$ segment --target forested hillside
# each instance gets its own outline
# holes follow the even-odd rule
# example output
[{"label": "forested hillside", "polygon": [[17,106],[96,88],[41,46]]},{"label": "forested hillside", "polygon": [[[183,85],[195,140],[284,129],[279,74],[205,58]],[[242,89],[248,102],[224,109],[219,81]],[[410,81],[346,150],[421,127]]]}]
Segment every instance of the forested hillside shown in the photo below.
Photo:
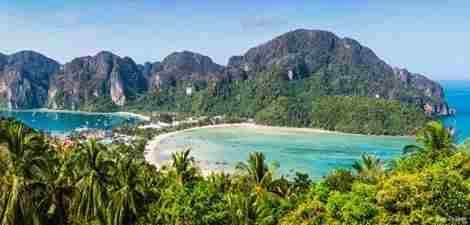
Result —
[{"label": "forested hillside", "polygon": [[167,111],[176,111],[193,113],[197,115],[223,115],[241,118],[255,118],[257,123],[278,126],[303,127],[312,127],[353,133],[399,135],[408,134],[413,134],[430,119],[421,108],[414,104],[401,102],[397,100],[379,98],[361,97],[363,95],[347,95],[352,92],[367,92],[366,87],[355,86],[354,84],[346,84],[342,87],[336,87],[330,76],[318,74],[296,81],[290,81],[283,79],[283,75],[277,67],[261,74],[254,80],[225,83],[209,83],[208,87],[198,91],[188,97],[183,89],[174,88],[161,90],[160,92],[145,96],[138,101],[129,104],[128,110],[149,111],[156,109]]},{"label": "forested hillside", "polygon": [[[78,57],[63,65],[38,53],[25,51],[10,55],[0,55],[0,105],[11,109],[40,108],[67,109],[89,111],[120,111],[125,110],[186,112],[195,114],[226,115],[258,119],[259,123],[287,126],[316,127],[358,133],[385,134],[411,134],[427,120],[423,117],[435,118],[448,115],[450,111],[445,99],[443,88],[437,83],[421,75],[390,66],[382,60],[370,49],[351,38],[342,38],[329,31],[299,29],[284,34],[250,49],[242,55],[231,57],[226,66],[218,65],[210,57],[188,51],[174,52],[158,62],[139,64],[129,57],[121,57],[109,52],[103,51],[93,56]],[[328,121],[318,109],[319,104],[327,110],[335,108],[340,111],[351,110],[348,114],[339,115],[338,121]],[[351,108],[343,101],[352,96],[357,106]],[[344,100],[337,101],[329,96],[336,96]],[[360,106],[371,107],[367,113]]]}]

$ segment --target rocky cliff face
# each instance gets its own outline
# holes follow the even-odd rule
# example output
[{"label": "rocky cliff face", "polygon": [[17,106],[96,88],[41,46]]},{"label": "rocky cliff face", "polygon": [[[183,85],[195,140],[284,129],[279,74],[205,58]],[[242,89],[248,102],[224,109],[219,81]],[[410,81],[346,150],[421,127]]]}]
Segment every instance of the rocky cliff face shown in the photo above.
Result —
[{"label": "rocky cliff face", "polygon": [[284,34],[268,42],[248,50],[244,55],[231,57],[226,68],[215,63],[209,57],[188,51],[178,52],[168,55],[162,62],[148,63],[139,66],[129,57],[120,57],[108,52],[102,52],[94,56],[77,58],[62,66],[53,60],[36,53],[27,51],[8,56],[0,54],[0,103],[4,103],[13,108],[29,108],[42,107],[78,109],[89,104],[98,104],[109,101],[118,106],[124,105],[137,96],[148,91],[152,92],[161,88],[180,86],[191,88],[190,92],[207,87],[210,81],[222,81],[226,84],[234,80],[251,80],[268,70],[275,68],[280,72],[285,80],[301,80],[314,77],[319,79],[330,95],[356,95],[377,98],[395,99],[420,105],[431,115],[447,115],[449,110],[444,98],[442,86],[422,75],[411,73],[404,69],[393,68],[376,56],[372,50],[349,38],[341,38],[330,32],[325,31],[300,29]]},{"label": "rocky cliff face", "polygon": [[174,86],[178,83],[183,85],[204,87],[208,81],[221,79],[223,74],[224,67],[213,62],[209,57],[199,54],[187,51],[176,52],[169,55],[161,62],[157,62],[153,64],[147,64],[144,67],[144,74],[148,79],[151,90],[159,89],[163,87]]},{"label": "rocky cliff face", "polygon": [[405,87],[409,89],[413,89],[417,90],[417,94],[409,96],[406,96],[415,103],[423,106],[427,114],[433,115],[446,115],[450,114],[450,110],[445,100],[445,96],[443,88],[436,82],[429,79],[423,75],[414,73],[411,73],[405,69],[394,68],[394,73],[398,78],[403,83]]},{"label": "rocky cliff face", "polygon": [[4,104],[10,108],[18,109],[19,108],[35,108],[44,106],[47,101],[48,95],[49,81],[52,75],[56,73],[59,69],[59,63],[38,53],[30,51],[24,51],[11,55],[0,55],[0,98]]},{"label": "rocky cliff face", "polygon": [[331,32],[315,30],[305,30],[301,29],[284,34],[266,43],[248,50],[243,56],[235,56],[230,59],[225,73],[232,79],[253,79],[260,72],[275,67],[281,70],[286,80],[296,80],[311,76],[317,76],[329,82],[324,83],[333,90],[331,94],[350,95],[360,95],[398,100],[416,103],[427,107],[428,113],[436,115],[447,114],[448,108],[445,102],[442,87],[438,84],[421,75],[409,73],[408,71],[394,69],[379,58],[372,50],[349,38],[340,38]]},{"label": "rocky cliff face", "polygon": [[115,104],[120,106],[124,105],[129,98],[133,98],[138,93],[144,92],[147,88],[145,79],[137,64],[131,59],[127,57],[123,58],[108,52],[102,52],[94,56],[77,58],[64,65],[62,69],[53,77],[49,91],[49,107],[56,108],[66,108],[77,109],[85,105],[96,101],[101,98],[108,98]]}]

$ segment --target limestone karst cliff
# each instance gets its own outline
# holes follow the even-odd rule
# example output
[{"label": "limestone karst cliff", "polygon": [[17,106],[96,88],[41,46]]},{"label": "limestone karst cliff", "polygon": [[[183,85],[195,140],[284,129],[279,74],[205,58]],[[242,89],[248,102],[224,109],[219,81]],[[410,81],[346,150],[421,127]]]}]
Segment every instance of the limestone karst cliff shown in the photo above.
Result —
[{"label": "limestone karst cliff", "polygon": [[38,53],[25,51],[10,55],[0,54],[0,103],[11,108],[33,108],[44,107],[70,109],[80,109],[93,104],[110,104],[120,107],[144,94],[171,87],[188,86],[203,89],[212,81],[226,84],[238,80],[252,80],[262,76],[263,72],[275,68],[282,73],[285,81],[299,81],[316,75],[328,89],[328,95],[353,95],[397,100],[418,105],[431,115],[446,115],[449,111],[442,86],[422,75],[409,72],[405,69],[394,68],[382,60],[370,49],[350,38],[342,38],[329,31],[299,29],[284,34],[256,47],[251,48],[244,55],[231,57],[226,67],[215,63],[207,56],[192,52],[186,51],[172,53],[160,62],[146,63],[141,66],[128,57],[121,57],[109,52],[101,52],[94,56],[79,57],[63,65]]}]

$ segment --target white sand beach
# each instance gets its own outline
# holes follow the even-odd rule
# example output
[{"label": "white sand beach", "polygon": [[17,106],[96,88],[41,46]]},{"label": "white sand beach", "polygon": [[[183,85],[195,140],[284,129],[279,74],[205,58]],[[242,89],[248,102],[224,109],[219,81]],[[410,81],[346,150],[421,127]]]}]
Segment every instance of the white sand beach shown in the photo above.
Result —
[{"label": "white sand beach", "polygon": [[[283,135],[281,134],[291,135],[294,133],[324,133],[349,136],[360,136],[369,137],[373,135],[353,134],[319,129],[309,128],[276,127],[256,124],[252,123],[239,123],[235,124],[222,124],[197,127],[187,129],[163,134],[157,136],[147,143],[145,154],[146,161],[158,168],[169,163],[170,158],[175,149],[160,149],[160,146],[164,145],[164,141],[173,136],[182,133],[202,129],[232,128],[245,128],[252,129],[256,132],[259,132],[263,134],[270,134]],[[227,171],[228,167],[222,163],[208,165],[209,162],[202,160],[197,162],[202,170],[203,174],[209,174],[216,171]],[[391,138],[394,136],[374,136],[377,137],[382,137]]]},{"label": "white sand beach", "polygon": [[149,121],[151,120],[149,116],[145,116],[140,114],[129,112],[116,112],[112,114],[123,116],[132,117],[134,117],[144,121]]},{"label": "white sand beach", "polygon": [[[147,143],[146,149],[145,156],[146,161],[158,168],[168,163],[169,157],[168,158],[169,153],[165,150],[159,148],[159,146],[165,139],[183,132],[187,132],[202,129],[227,128],[245,128],[254,129],[260,132],[267,133],[273,132],[277,133],[282,132],[304,132],[327,133],[342,134],[347,135],[351,135],[345,133],[330,131],[320,129],[308,128],[277,127],[262,125],[251,123],[238,123],[234,124],[227,124],[209,125],[200,127],[196,127],[173,132],[162,134],[155,137]],[[209,171],[203,171],[206,175]],[[201,168],[205,168],[203,165]]]}]

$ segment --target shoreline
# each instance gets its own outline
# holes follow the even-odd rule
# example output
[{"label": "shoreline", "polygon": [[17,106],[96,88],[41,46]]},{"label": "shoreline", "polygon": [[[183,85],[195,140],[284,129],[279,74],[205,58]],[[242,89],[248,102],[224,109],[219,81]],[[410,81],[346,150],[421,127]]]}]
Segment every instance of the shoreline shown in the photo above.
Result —
[{"label": "shoreline", "polygon": [[131,112],[126,112],[122,111],[118,112],[91,112],[75,110],[71,110],[51,109],[47,108],[29,109],[19,109],[21,110],[15,109],[4,109],[0,108],[0,111],[22,112],[48,112],[55,113],[53,112],[60,113],[71,113],[75,114],[94,115],[113,115],[125,117],[132,117],[137,118],[144,121],[150,121],[150,117],[135,113]]},{"label": "shoreline", "polygon": [[[411,136],[398,136],[376,135],[372,135],[356,134],[334,131],[330,131],[321,129],[313,128],[303,128],[285,127],[281,127],[262,125],[251,123],[235,123],[233,124],[224,124],[210,125],[185,129],[162,134],[156,136],[151,139],[147,144],[145,148],[144,157],[147,162],[157,167],[158,168],[169,163],[169,154],[167,154],[173,150],[165,150],[159,149],[159,145],[165,140],[171,137],[181,133],[188,132],[196,130],[205,129],[230,128],[244,128],[253,129],[262,132],[289,132],[312,133],[319,133],[340,135],[353,136],[359,136],[392,137],[413,137]],[[207,169],[207,165],[199,165],[199,166],[205,175],[218,170]],[[167,153],[166,155],[162,153]]]},{"label": "shoreline", "polygon": [[121,111],[119,112],[115,112],[111,114],[113,114],[121,116],[134,117],[142,120],[147,122],[151,121],[151,118],[149,116],[145,116],[137,113]]}]

